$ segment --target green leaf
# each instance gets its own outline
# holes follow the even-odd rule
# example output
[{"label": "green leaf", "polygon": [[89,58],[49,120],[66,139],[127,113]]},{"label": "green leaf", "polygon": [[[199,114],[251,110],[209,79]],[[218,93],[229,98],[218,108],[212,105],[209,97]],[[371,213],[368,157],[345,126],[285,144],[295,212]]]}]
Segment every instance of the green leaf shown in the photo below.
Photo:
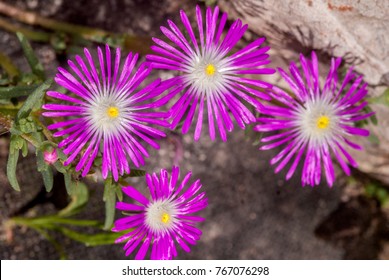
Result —
[{"label": "green leaf", "polygon": [[21,151],[22,149],[22,156],[25,157],[28,155],[28,145],[27,141],[23,141],[23,145]]},{"label": "green leaf", "polygon": [[10,150],[7,163],[7,176],[9,181],[11,185],[16,191],[20,191],[20,187],[16,177],[16,172],[17,164],[19,156],[19,150],[13,150],[13,152],[10,148]]},{"label": "green leaf", "polygon": [[102,224],[98,221],[94,220],[86,220],[72,219],[64,218],[57,216],[53,216],[53,218],[50,222],[57,224],[77,226],[88,227],[94,227],[101,228]]},{"label": "green leaf", "polygon": [[4,87],[0,87],[0,99],[4,99],[17,98],[23,96],[27,96],[31,94],[32,92],[38,88],[38,85],[32,85],[30,86],[14,86]]},{"label": "green leaf", "polygon": [[52,34],[51,39],[50,37],[50,42],[53,47],[57,53],[65,51],[67,46],[67,39],[68,39],[65,33],[57,33],[59,32]]},{"label": "green leaf", "polygon": [[[74,186],[70,186],[72,189],[71,197],[71,201],[66,208],[62,209],[58,214],[59,216],[64,217],[68,217],[76,214],[80,212],[86,205],[89,199],[89,192],[87,187],[84,183],[80,182],[72,182],[71,180],[70,184]],[[64,173],[65,179],[65,186],[66,184],[66,180],[70,180],[66,177]]]},{"label": "green leaf", "polygon": [[[68,195],[72,195],[73,194],[75,190],[75,186],[72,181],[72,177],[70,173],[63,173],[64,177],[65,185],[65,187],[67,191]],[[56,164],[58,163],[57,161]]]},{"label": "green leaf", "polygon": [[16,34],[20,42],[25,56],[29,64],[32,71],[36,76],[42,80],[45,80],[45,76],[44,69],[42,65],[33,50],[30,44],[26,38],[22,33],[18,32]]},{"label": "green leaf", "polygon": [[123,201],[123,193],[121,188],[119,187],[117,187],[116,190],[116,194],[119,201]]},{"label": "green leaf", "polygon": [[31,218],[19,217],[14,217],[9,219],[16,224],[25,226],[36,227],[47,229],[55,229],[59,225],[68,225],[77,226],[94,227],[101,228],[101,222],[94,220],[84,220],[72,219],[61,217],[57,215],[53,215],[51,216],[47,216]]},{"label": "green leaf", "polygon": [[3,78],[0,74],[0,86],[7,86],[12,82],[8,79],[6,78]]},{"label": "green leaf", "polygon": [[24,118],[27,118],[32,110],[33,110],[35,106],[40,105],[46,91],[50,86],[52,82],[52,79],[48,79],[30,94],[19,111],[16,117],[17,120],[20,120]]},{"label": "green leaf", "polygon": [[377,190],[376,195],[381,204],[384,204],[388,198],[388,191],[384,188],[382,187]]},{"label": "green leaf", "polygon": [[261,139],[262,139],[264,135],[262,132],[258,132],[253,129],[255,125],[256,124],[251,124],[247,125],[244,131],[245,140],[252,142],[252,146],[257,146],[261,144]]},{"label": "green leaf", "polygon": [[116,194],[116,190],[118,186],[112,183],[112,178],[108,178],[105,182],[103,200],[105,203],[105,212],[106,216],[105,217],[104,228],[105,230],[109,230],[112,226],[114,220],[115,212]]},{"label": "green leaf", "polygon": [[42,151],[37,149],[36,152],[37,165],[37,169],[40,173],[41,172],[48,170],[49,166],[47,164],[44,160],[44,156]]},{"label": "green leaf", "polygon": [[123,235],[123,233],[119,232],[108,232],[92,234],[86,234],[78,232],[75,231],[68,228],[63,227],[59,227],[58,230],[59,231],[63,234],[69,238],[79,242],[83,243],[87,246],[96,246],[103,245],[114,244],[116,239]]},{"label": "green leaf", "polygon": [[15,134],[11,135],[9,152],[7,164],[7,176],[9,181],[11,185],[16,191],[20,191],[20,188],[16,175],[17,164],[19,156],[19,150],[23,148],[24,145],[27,145],[25,140],[19,136]]},{"label": "green leaf", "polygon": [[23,72],[20,76],[19,79],[19,84],[28,85],[34,84],[38,84],[42,82],[42,80],[38,78],[37,77],[35,74],[27,72]]},{"label": "green leaf", "polygon": [[370,183],[366,185],[365,188],[366,195],[369,197],[373,197],[375,195],[377,188],[377,186],[375,184],[371,183]]},{"label": "green leaf", "polygon": [[48,169],[43,171],[41,171],[42,176],[45,188],[47,192],[50,192],[52,190],[53,186],[53,173],[51,168],[49,166]]},{"label": "green leaf", "polygon": [[97,167],[101,167],[102,165],[102,158],[103,157],[99,156],[95,158],[93,162],[93,165]]},{"label": "green leaf", "polygon": [[54,181],[53,174],[51,167],[45,162],[44,157],[42,150],[38,149],[36,149],[37,168],[40,173],[41,171],[41,173],[46,191],[49,192],[52,190]]},{"label": "green leaf", "polygon": [[[378,125],[378,120],[376,115],[375,113],[371,115],[366,121],[366,123],[369,119],[373,125]],[[363,112],[367,114],[368,113],[369,113],[373,112],[372,108],[370,106],[366,106],[363,110]]]},{"label": "green leaf", "polygon": [[[67,173],[67,170],[60,161],[57,160],[53,165],[57,170],[59,172],[64,174]],[[68,194],[70,194],[69,192]]]},{"label": "green leaf", "polygon": [[60,160],[64,161],[68,158],[67,157],[63,152],[61,149],[57,149],[57,153],[58,157]]},{"label": "green leaf", "polygon": [[370,118],[371,121],[373,125],[378,125],[378,120],[376,114],[373,114]]},{"label": "green leaf", "polygon": [[135,169],[131,169],[130,172],[129,177],[142,177],[146,175],[146,171],[145,170]]},{"label": "green leaf", "polygon": [[389,106],[389,88],[387,88],[380,96],[368,98],[368,102],[374,104],[374,103],[379,104],[386,105],[384,106]]},{"label": "green leaf", "polygon": [[137,169],[131,169],[130,172],[130,174],[126,174],[123,176],[122,176],[123,178],[134,177],[142,177],[146,175],[146,171],[145,170]]},{"label": "green leaf", "polygon": [[20,131],[25,134],[29,134],[37,131],[37,127],[35,122],[32,121],[31,117],[27,117],[29,118],[24,118],[20,119],[18,123]]},{"label": "green leaf", "polygon": [[380,141],[377,135],[372,132],[370,132],[369,136],[367,138],[371,143],[375,145],[379,145],[380,143]]},{"label": "green leaf", "polygon": [[55,146],[57,145],[47,140],[45,141],[44,141],[39,145],[40,146],[36,148],[39,149],[43,151],[46,151],[48,149],[57,147]]},{"label": "green leaf", "polygon": [[22,143],[26,141],[22,138],[22,137],[18,135],[12,134],[10,141],[10,153],[11,153],[18,150],[22,149],[22,148],[24,144]]},{"label": "green leaf", "polygon": [[216,4],[217,0],[202,0],[200,1],[204,2],[207,7],[210,6],[214,6]]}]

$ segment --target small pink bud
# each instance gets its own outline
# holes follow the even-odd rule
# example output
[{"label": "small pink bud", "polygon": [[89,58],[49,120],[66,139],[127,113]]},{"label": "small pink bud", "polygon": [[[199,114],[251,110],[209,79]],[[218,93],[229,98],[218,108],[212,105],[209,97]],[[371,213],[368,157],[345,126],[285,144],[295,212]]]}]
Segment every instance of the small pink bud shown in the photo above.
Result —
[{"label": "small pink bud", "polygon": [[50,151],[44,151],[43,153],[45,162],[48,164],[53,164],[58,160],[58,156],[56,150],[57,149],[53,149],[50,153]]}]

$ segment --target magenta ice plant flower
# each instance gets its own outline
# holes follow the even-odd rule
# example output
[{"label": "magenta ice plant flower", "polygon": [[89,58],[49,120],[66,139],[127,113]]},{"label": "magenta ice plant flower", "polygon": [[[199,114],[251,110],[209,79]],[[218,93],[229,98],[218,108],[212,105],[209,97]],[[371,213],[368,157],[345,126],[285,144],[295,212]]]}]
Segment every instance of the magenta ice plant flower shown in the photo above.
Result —
[{"label": "magenta ice plant flower", "polygon": [[342,82],[338,83],[337,72],[342,58],[332,58],[329,72],[323,86],[320,86],[319,77],[318,62],[315,52],[312,52],[312,59],[308,60],[301,54],[300,59],[302,71],[292,62],[289,67],[290,75],[281,69],[277,69],[290,88],[291,94],[274,86],[271,94],[278,105],[266,105],[260,110],[264,115],[258,118],[259,124],[254,128],[261,132],[274,132],[276,134],[262,138],[264,145],[260,149],[265,150],[282,147],[279,153],[271,160],[271,164],[278,164],[275,170],[276,174],[290,162],[290,167],[286,175],[286,179],[290,178],[294,173],[299,163],[303,160],[302,178],[302,185],[309,185],[314,186],[320,184],[322,169],[330,187],[334,184],[335,176],[332,154],[346,174],[350,176],[350,169],[348,164],[356,168],[357,164],[346,148],[363,149],[351,140],[352,136],[368,136],[370,131],[356,126],[356,122],[370,117],[373,113],[364,111],[368,103],[362,100],[368,92],[366,83],[362,81],[363,77],[354,73],[352,67],[348,70]]},{"label": "magenta ice plant flower", "polygon": [[176,243],[179,244],[184,251],[189,252],[190,248],[188,244],[194,245],[203,233],[196,227],[196,223],[204,221],[204,218],[197,216],[193,216],[193,214],[203,209],[207,206],[208,200],[204,192],[199,192],[202,186],[199,179],[197,180],[187,188],[185,186],[188,182],[191,176],[190,171],[179,184],[179,167],[173,167],[170,179],[167,171],[162,169],[159,176],[155,173],[146,175],[146,181],[151,197],[147,197],[133,187],[130,186],[121,188],[125,194],[136,201],[135,204],[123,202],[117,202],[116,209],[129,212],[129,216],[117,220],[114,224],[113,232],[127,231],[131,230],[116,240],[116,243],[126,241],[124,248],[126,256],[130,255],[139,245],[140,247],[135,257],[137,259],[144,259],[150,247],[151,247],[150,259],[171,259],[177,256]]},{"label": "magenta ice plant flower", "polygon": [[[224,34],[228,14],[224,13],[219,18],[219,8],[215,7],[213,11],[208,7],[204,18],[198,5],[196,11],[196,23],[192,25],[184,11],[180,11],[181,20],[183,25],[181,29],[171,20],[167,21],[168,27],[161,26],[162,33],[171,41],[167,42],[157,38],[153,38],[155,45],[151,48],[156,54],[148,55],[147,59],[152,62],[155,68],[179,71],[176,77],[171,78],[176,85],[164,98],[165,102],[179,94],[179,98],[170,110],[171,129],[175,129],[183,118],[182,132],[187,133],[192,123],[197,109],[197,121],[194,134],[194,139],[199,141],[205,112],[207,111],[209,127],[210,139],[215,140],[215,125],[218,129],[223,142],[227,139],[226,131],[233,131],[232,114],[240,128],[245,128],[246,124],[255,122],[255,115],[246,105],[250,104],[256,109],[260,108],[259,99],[269,100],[269,96],[263,93],[263,88],[271,88],[271,85],[261,80],[259,75],[273,74],[276,70],[264,66],[270,63],[267,46],[262,46],[266,38],[260,38],[238,50],[233,49],[247,30],[247,25],[243,25],[240,19],[236,20]],[[195,35],[195,30],[198,30],[198,36]],[[252,77],[244,77],[248,73]]]},{"label": "magenta ice plant flower", "polygon": [[102,173],[104,180],[111,173],[116,182],[119,176],[130,172],[129,159],[137,167],[144,164],[144,157],[148,156],[145,143],[157,149],[160,147],[155,140],[165,136],[164,132],[152,127],[151,125],[168,125],[166,121],[161,120],[162,114],[152,110],[161,104],[150,100],[166,88],[166,84],[160,85],[160,80],[156,80],[141,89],[140,85],[152,71],[148,64],[143,64],[137,68],[138,54],[129,53],[121,67],[121,52],[118,47],[112,59],[110,47],[106,45],[105,54],[99,47],[97,51],[98,61],[96,65],[88,49],[84,49],[86,60],[77,55],[74,62],[69,59],[68,64],[72,72],[60,67],[55,78],[56,83],[69,91],[65,94],[55,91],[48,91],[47,96],[57,99],[57,103],[42,105],[46,111],[42,114],[47,117],[63,118],[60,121],[48,126],[50,130],[59,130],[54,133],[54,137],[65,137],[58,145],[68,157],[64,164],[76,163],[76,171],[82,170],[82,176],[86,176],[97,156],[102,153]]}]

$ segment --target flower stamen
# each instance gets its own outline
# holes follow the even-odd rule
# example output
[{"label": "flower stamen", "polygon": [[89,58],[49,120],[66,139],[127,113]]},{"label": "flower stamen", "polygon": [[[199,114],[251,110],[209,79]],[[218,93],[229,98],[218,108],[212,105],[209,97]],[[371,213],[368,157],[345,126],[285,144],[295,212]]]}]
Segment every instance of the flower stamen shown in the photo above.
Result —
[{"label": "flower stamen", "polygon": [[170,219],[170,215],[167,213],[163,213],[161,219],[162,222],[166,224],[168,223]]},{"label": "flower stamen", "polygon": [[216,71],[216,67],[212,64],[208,64],[205,69],[205,72],[207,76],[212,76],[214,75]]},{"label": "flower stamen", "polygon": [[109,118],[117,118],[119,115],[119,109],[116,107],[112,106],[108,108],[106,112]]},{"label": "flower stamen", "polygon": [[317,128],[322,129],[327,129],[330,124],[330,118],[328,116],[324,115],[322,116],[320,116],[317,120],[317,124],[316,122]]}]

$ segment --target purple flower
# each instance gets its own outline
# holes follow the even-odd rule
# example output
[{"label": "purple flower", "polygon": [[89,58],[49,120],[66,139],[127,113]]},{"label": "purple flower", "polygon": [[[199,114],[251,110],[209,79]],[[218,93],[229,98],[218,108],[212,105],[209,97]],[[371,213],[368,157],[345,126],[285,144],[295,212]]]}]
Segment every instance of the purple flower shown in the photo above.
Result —
[{"label": "purple flower", "polygon": [[[255,115],[247,108],[245,103],[253,105],[256,109],[260,108],[259,98],[269,100],[269,96],[263,93],[260,89],[272,87],[271,85],[258,79],[244,77],[243,74],[253,74],[258,75],[275,73],[274,69],[262,67],[270,62],[267,52],[270,48],[261,46],[265,38],[258,39],[238,51],[232,50],[244,34],[247,28],[238,18],[232,25],[224,36],[223,33],[227,19],[227,14],[223,13],[219,20],[219,8],[207,8],[205,18],[203,17],[200,9],[197,5],[196,10],[197,23],[193,29],[190,22],[184,11],[179,12],[184,28],[184,34],[172,21],[168,20],[169,28],[161,27],[162,33],[171,41],[172,45],[160,39],[152,38],[156,45],[152,46],[152,50],[158,54],[146,56],[148,60],[153,62],[154,68],[180,71],[179,75],[170,79],[177,85],[163,98],[166,102],[178,94],[181,95],[169,111],[172,130],[176,128],[185,115],[182,128],[182,133],[187,133],[191,125],[197,109],[197,122],[194,134],[194,140],[199,140],[201,132],[204,114],[206,109],[208,117],[210,139],[215,140],[215,121],[223,142],[227,139],[226,131],[232,131],[233,127],[232,119],[229,113],[233,116],[240,127],[245,129],[245,125],[255,121]],[[199,37],[195,36],[194,30],[199,30]]]},{"label": "purple flower", "polygon": [[323,166],[325,176],[329,186],[332,186],[335,178],[334,169],[331,154],[334,156],[346,174],[350,175],[348,164],[356,168],[357,164],[345,148],[361,149],[363,148],[349,140],[350,136],[368,136],[370,131],[355,126],[356,122],[370,117],[374,112],[367,113],[362,110],[369,104],[362,100],[367,93],[367,84],[362,82],[362,76],[358,76],[350,68],[340,85],[338,82],[337,71],[341,62],[340,58],[332,59],[329,73],[322,88],[319,83],[318,61],[315,53],[312,52],[312,61],[307,60],[304,56],[300,55],[302,74],[294,63],[290,63],[290,75],[282,69],[278,69],[281,75],[290,87],[292,94],[287,93],[279,88],[273,87],[273,96],[278,105],[266,105],[261,111],[265,116],[258,118],[259,124],[254,129],[263,132],[276,131],[278,133],[261,139],[265,143],[272,142],[261,147],[260,150],[267,150],[284,145],[280,152],[271,160],[271,164],[279,163],[275,170],[276,173],[283,169],[287,163],[292,162],[285,179],[292,177],[305,151],[305,159],[302,174],[302,185],[319,185]]},{"label": "purple flower", "polygon": [[189,252],[190,250],[188,243],[194,245],[203,233],[195,227],[195,224],[204,220],[204,218],[191,215],[207,207],[207,199],[204,192],[198,193],[202,186],[200,180],[196,180],[188,189],[183,190],[191,175],[190,171],[178,186],[179,168],[174,166],[169,180],[167,171],[162,169],[159,178],[157,174],[150,175],[146,174],[146,180],[151,196],[150,200],[133,187],[129,186],[122,189],[124,193],[138,202],[140,204],[131,204],[123,202],[119,202],[115,205],[117,209],[131,212],[132,215],[116,221],[112,230],[116,232],[133,229],[116,240],[117,243],[127,240],[124,248],[127,257],[142,243],[136,255],[135,259],[144,259],[150,246],[152,247],[150,255],[151,259],[171,259],[177,256],[177,251],[175,245],[175,241],[181,246],[184,251]]},{"label": "purple flower", "polygon": [[47,104],[42,107],[47,111],[42,114],[47,117],[67,117],[47,127],[52,130],[59,129],[54,133],[54,137],[65,137],[58,145],[68,157],[64,164],[67,165],[76,160],[76,171],[82,170],[82,176],[86,176],[98,154],[102,152],[102,173],[104,180],[111,171],[116,182],[119,176],[130,172],[128,157],[135,166],[143,165],[148,153],[141,140],[158,150],[159,146],[155,141],[156,138],[164,137],[165,133],[149,126],[154,124],[164,126],[168,125],[166,121],[159,120],[163,115],[157,112],[152,112],[147,110],[160,106],[158,102],[151,103],[150,99],[161,93],[167,86],[166,84],[160,85],[160,80],[156,80],[142,89],[137,89],[150,73],[151,68],[143,63],[137,70],[135,66],[138,59],[138,54],[129,53],[120,71],[120,48],[116,49],[114,63],[112,63],[111,52],[107,44],[105,54],[98,47],[98,65],[96,66],[89,51],[85,49],[86,62],[79,56],[75,57],[76,62],[69,60],[68,62],[73,74],[60,67],[54,80],[61,86],[67,89],[70,93],[65,94],[54,91],[47,92],[48,96],[58,99],[58,104]]}]

